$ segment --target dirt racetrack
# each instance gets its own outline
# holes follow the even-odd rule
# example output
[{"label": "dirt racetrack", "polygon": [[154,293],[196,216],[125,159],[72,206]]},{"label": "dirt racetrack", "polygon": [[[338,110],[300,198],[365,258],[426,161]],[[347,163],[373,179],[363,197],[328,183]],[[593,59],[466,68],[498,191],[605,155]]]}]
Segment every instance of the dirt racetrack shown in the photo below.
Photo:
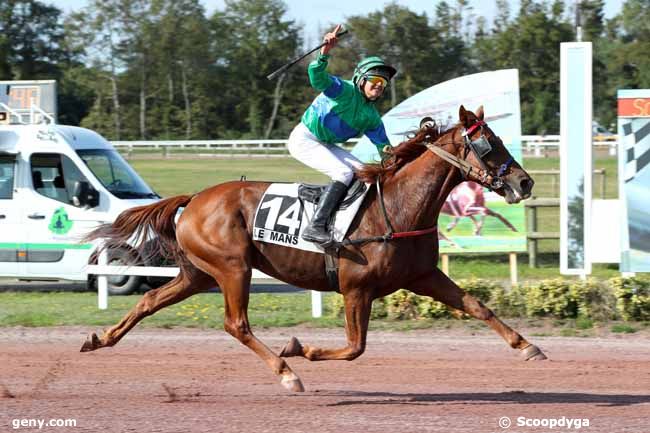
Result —
[{"label": "dirt racetrack", "polygon": [[[63,327],[55,328],[0,328],[0,432],[19,431],[65,432],[306,432],[310,433],[333,432],[385,433],[402,432],[619,432],[650,433],[650,340],[645,336],[594,338],[531,338],[552,360],[534,363],[521,361],[515,352],[488,330],[475,335],[468,332],[415,331],[402,333],[370,332],[366,354],[354,361],[312,363],[304,359],[290,358],[289,363],[308,389],[302,394],[288,394],[262,362],[251,352],[221,330],[161,329],[137,328],[115,347],[88,353],[77,352],[88,331],[97,329]],[[343,330],[289,329],[257,331],[259,338],[278,351],[292,334],[311,345],[336,346],[344,343]],[[76,427],[14,428],[13,422],[31,419],[76,419]],[[501,417],[509,417],[512,425],[506,429],[499,426]],[[572,426],[550,426],[551,418],[562,424],[575,419]],[[530,425],[517,426],[525,416]]]}]

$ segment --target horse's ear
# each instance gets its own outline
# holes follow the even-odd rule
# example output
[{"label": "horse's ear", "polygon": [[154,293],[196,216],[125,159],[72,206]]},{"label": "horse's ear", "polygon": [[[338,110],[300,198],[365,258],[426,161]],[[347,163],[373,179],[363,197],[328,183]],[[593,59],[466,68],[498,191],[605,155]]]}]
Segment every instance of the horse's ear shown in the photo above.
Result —
[{"label": "horse's ear", "polygon": [[483,121],[484,119],[484,109],[482,104],[481,106],[479,106],[475,113],[478,119],[478,120]]},{"label": "horse's ear", "polygon": [[462,104],[459,109],[459,120],[462,125],[466,128],[468,127],[468,122],[469,124],[468,117],[468,113],[464,106]]}]

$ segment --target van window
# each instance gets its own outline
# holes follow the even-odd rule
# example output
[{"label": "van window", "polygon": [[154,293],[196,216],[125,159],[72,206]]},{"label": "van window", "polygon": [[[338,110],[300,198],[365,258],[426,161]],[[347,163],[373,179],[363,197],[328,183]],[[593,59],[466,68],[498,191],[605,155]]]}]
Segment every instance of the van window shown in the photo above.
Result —
[{"label": "van window", "polygon": [[12,156],[0,156],[0,200],[7,199],[12,199],[13,195],[15,166],[15,158]]},{"label": "van window", "polygon": [[58,154],[37,153],[32,155],[30,159],[32,180],[34,189],[36,192],[47,197],[68,204],[73,205],[72,197],[75,184],[78,181],[88,181],[71,159],[64,155]]},{"label": "van window", "polygon": [[157,194],[153,192],[132,168],[128,164],[117,151],[104,149],[85,149],[76,151],[77,153],[92,172],[107,189],[112,194],[119,198],[127,199],[150,198],[161,198]]}]

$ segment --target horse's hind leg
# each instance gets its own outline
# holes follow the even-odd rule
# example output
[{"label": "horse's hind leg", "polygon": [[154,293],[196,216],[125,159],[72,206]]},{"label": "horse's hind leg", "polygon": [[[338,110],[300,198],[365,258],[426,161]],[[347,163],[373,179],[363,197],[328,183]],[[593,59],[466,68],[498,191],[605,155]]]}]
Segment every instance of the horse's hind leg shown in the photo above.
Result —
[{"label": "horse's hind leg", "polygon": [[334,349],[328,349],[305,345],[302,345],[294,336],[279,355],[285,357],[298,356],[302,356],[312,361],[331,360],[353,360],[360,356],[365,350],[367,332],[372,304],[372,300],[370,296],[366,291],[358,290],[346,293],[344,297],[345,307],[345,326],[348,343],[346,347]]},{"label": "horse's hind leg", "polygon": [[439,269],[435,269],[433,274],[416,281],[405,288],[419,295],[429,296],[455,309],[460,310],[484,322],[494,330],[513,348],[518,350],[526,360],[542,360],[547,358],[538,347],[530,343],[522,336],[500,320],[492,311],[475,298],[460,288]]},{"label": "horse's hind leg", "polygon": [[122,319],[118,324],[105,331],[100,338],[94,333],[90,334],[81,349],[81,353],[115,345],[120,339],[142,319],[165,307],[181,301],[194,294],[207,290],[215,284],[214,279],[196,268],[190,268],[183,271],[176,278],[159,288],[146,292],[137,304]]}]

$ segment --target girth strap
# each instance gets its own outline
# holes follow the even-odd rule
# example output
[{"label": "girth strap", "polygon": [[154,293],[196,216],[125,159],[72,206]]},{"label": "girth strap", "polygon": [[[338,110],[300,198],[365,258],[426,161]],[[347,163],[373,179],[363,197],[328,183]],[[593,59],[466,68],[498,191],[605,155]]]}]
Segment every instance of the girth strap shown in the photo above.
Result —
[{"label": "girth strap", "polygon": [[426,229],[412,231],[398,232],[394,232],[385,206],[379,176],[377,176],[376,182],[377,194],[380,207],[386,225],[387,231],[384,235],[366,238],[352,239],[346,238],[339,242],[333,241],[324,245],[326,275],[330,289],[338,292],[340,291],[338,273],[338,263],[340,248],[344,246],[353,245],[359,245],[374,242],[386,242],[393,239],[420,236],[437,233],[437,225]]},{"label": "girth strap", "polygon": [[338,262],[340,247],[338,246],[331,247],[325,248],[325,265],[326,275],[330,289],[337,292],[340,292],[339,282],[338,275]]}]

